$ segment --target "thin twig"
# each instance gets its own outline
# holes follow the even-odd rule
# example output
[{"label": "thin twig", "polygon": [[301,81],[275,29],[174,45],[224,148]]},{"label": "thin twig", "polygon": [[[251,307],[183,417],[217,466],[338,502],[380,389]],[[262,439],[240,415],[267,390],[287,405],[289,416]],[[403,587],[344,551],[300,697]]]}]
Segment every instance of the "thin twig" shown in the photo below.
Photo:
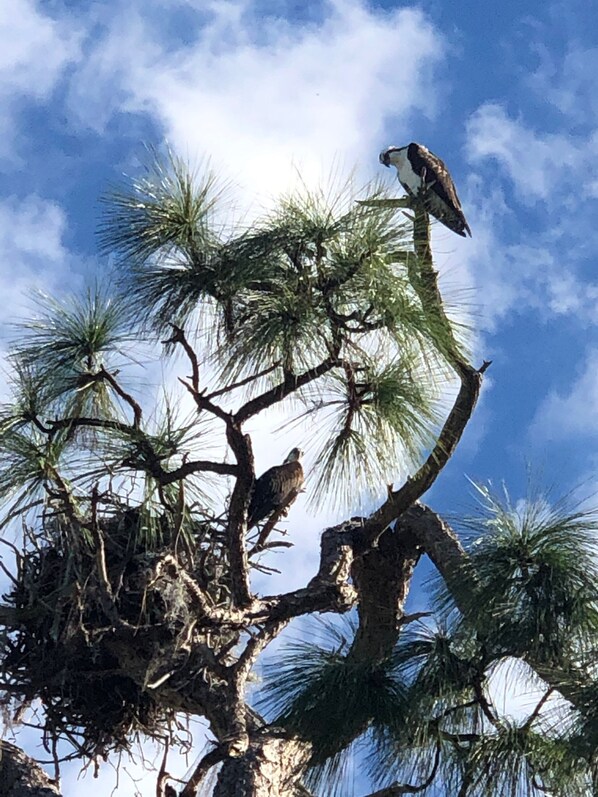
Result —
[{"label": "thin twig", "polygon": [[238,388],[242,387],[267,375],[281,366],[280,360],[275,363],[262,371],[261,371],[237,382],[212,392],[206,395],[205,398],[209,400]]},{"label": "thin twig", "polygon": [[116,393],[133,409],[134,419],[133,425],[135,429],[140,428],[142,417],[142,411],[141,407],[133,397],[123,389],[111,373],[107,371],[103,365],[98,374],[99,377],[105,379],[111,386]]},{"label": "thin twig", "polygon": [[254,546],[249,551],[248,556],[251,557],[265,549],[268,538],[281,518],[286,515],[288,510],[300,493],[301,489],[293,489],[286,498],[284,502],[269,519],[262,529]]},{"label": "thin twig", "polygon": [[522,726],[522,730],[527,731],[533,723],[538,717],[541,711],[545,704],[552,694],[556,691],[554,687],[549,687],[543,695],[526,721]]}]

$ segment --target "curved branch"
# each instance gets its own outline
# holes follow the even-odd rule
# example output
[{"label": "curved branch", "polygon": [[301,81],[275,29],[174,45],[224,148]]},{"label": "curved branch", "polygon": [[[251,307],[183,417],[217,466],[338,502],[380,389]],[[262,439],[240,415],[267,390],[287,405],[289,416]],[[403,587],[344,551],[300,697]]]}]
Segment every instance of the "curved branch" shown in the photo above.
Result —
[{"label": "curved branch", "polygon": [[341,360],[336,356],[330,356],[317,366],[298,375],[287,374],[283,382],[273,388],[245,403],[236,413],[234,417],[237,423],[241,424],[253,416],[277,403],[295,391],[342,364]]},{"label": "curved branch", "polygon": [[366,797],[400,797],[400,795],[421,793],[431,786],[436,776],[440,761],[441,747],[440,740],[437,740],[434,762],[430,773],[423,783],[417,786],[409,784],[401,784],[397,783],[369,795]]},{"label": "curved branch", "polygon": [[362,533],[362,542],[364,550],[368,550],[373,546],[380,535],[390,523],[409,509],[432,485],[454,452],[476,405],[482,382],[483,374],[490,363],[484,362],[481,368],[477,370],[464,363],[460,364],[459,374],[461,379],[461,386],[452,409],[447,418],[435,445],[427,459],[414,476],[408,478],[404,485],[397,490],[390,492],[388,499],[379,509],[370,516],[364,525]]},{"label": "curved branch", "polygon": [[196,797],[198,790],[207,774],[209,770],[217,764],[224,760],[226,756],[226,749],[221,746],[217,746],[202,757],[182,791],[179,797]]}]

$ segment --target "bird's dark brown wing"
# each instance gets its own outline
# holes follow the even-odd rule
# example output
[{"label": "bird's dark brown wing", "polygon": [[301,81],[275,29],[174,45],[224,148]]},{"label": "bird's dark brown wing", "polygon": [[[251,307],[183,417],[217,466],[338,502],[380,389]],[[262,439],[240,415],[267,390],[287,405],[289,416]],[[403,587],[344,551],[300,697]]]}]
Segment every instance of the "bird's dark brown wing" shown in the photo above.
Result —
[{"label": "bird's dark brown wing", "polygon": [[[417,144],[413,143],[409,145],[408,154],[414,170],[418,173],[422,174],[425,168],[425,184],[432,184],[430,189],[453,211],[455,226],[450,223],[446,225],[463,235],[465,230],[471,235],[470,229],[464,216],[459,198],[452,178],[444,162],[433,153]],[[439,218],[445,224],[451,220],[447,218]]]},{"label": "bird's dark brown wing", "polygon": [[248,516],[248,527],[252,526],[264,519],[285,503],[291,492],[300,490],[304,480],[303,468],[298,460],[272,467],[256,480],[250,504]]}]

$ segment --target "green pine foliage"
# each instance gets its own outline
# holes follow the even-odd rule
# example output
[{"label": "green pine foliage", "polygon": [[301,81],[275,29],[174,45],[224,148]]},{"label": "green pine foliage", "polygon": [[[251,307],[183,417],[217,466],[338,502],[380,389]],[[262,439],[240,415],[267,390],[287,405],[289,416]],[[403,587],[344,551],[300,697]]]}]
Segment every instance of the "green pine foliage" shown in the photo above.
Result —
[{"label": "green pine foliage", "polygon": [[[357,507],[363,497],[414,472],[437,442],[446,387],[453,387],[466,347],[439,298],[432,264],[419,262],[408,223],[376,183],[357,193],[350,184],[335,192],[303,190],[281,198],[270,212],[242,227],[231,222],[223,188],[208,170],[194,173],[176,157],[154,157],[145,174],[107,195],[99,243],[119,267],[115,292],[96,286],[72,298],[39,297],[35,316],[18,327],[9,357],[11,395],[0,411],[0,525],[22,522],[31,555],[24,584],[13,590],[15,606],[40,605],[32,639],[4,638],[13,673],[27,701],[38,694],[22,673],[22,649],[43,674],[50,661],[38,658],[37,634],[57,645],[51,656],[56,675],[51,732],[71,731],[92,716],[114,667],[113,653],[100,645],[113,620],[106,606],[124,611],[127,626],[146,634],[148,679],[177,678],[182,671],[190,684],[203,669],[187,655],[198,611],[171,561],[140,593],[122,586],[139,583],[165,550],[180,557],[216,616],[231,603],[227,520],[234,463],[227,453],[227,421],[237,412],[246,413],[238,427],[262,412],[283,408],[287,427],[306,438],[311,506]],[[396,648],[382,661],[365,661],[354,653],[355,626],[326,624],[320,641],[290,643],[265,665],[256,705],[274,723],[313,745],[307,785],[319,794],[347,796],[345,776],[354,752],[378,787],[396,784],[396,792],[463,797],[588,797],[597,787],[598,667],[597,513],[538,493],[518,503],[478,485],[479,511],[458,524],[467,545],[467,567],[432,596],[436,615],[402,628]],[[86,729],[85,754],[126,746],[128,735],[149,727],[161,739],[172,712],[130,678],[117,683],[133,697],[128,705],[112,690],[106,727]],[[509,686],[525,668],[534,668],[547,685],[535,708],[521,722],[500,714],[493,703],[492,680],[501,669]],[[255,627],[202,632],[202,644],[222,675],[244,632],[259,641],[259,621]],[[140,361],[158,349],[179,380],[167,393],[139,386]],[[102,676],[89,693],[68,665],[67,643],[74,641],[86,668],[101,660]],[[162,578],[167,586],[167,613],[157,642],[151,623],[163,608]],[[77,634],[91,620],[99,623],[98,649]],[[163,643],[175,651],[176,667],[162,673]],[[97,573],[98,538],[105,543],[104,572]],[[557,689],[576,704],[548,702]],[[91,590],[91,614],[82,610],[84,591]],[[59,706],[62,687],[69,693],[69,707]],[[250,551],[251,567],[261,566]]]},{"label": "green pine foliage", "polygon": [[[325,366],[319,379],[298,390],[286,401],[290,424],[308,414],[311,425],[309,456],[315,460],[312,499],[317,504],[333,493],[344,507],[373,486],[393,481],[415,463],[434,439],[440,418],[439,397],[451,374],[445,354],[454,343],[450,327],[441,331],[411,285],[409,224],[392,208],[355,203],[356,193],[350,183],[333,192],[304,190],[281,198],[273,210],[243,230],[230,223],[224,192],[209,172],[196,176],[179,160],[170,155],[165,161],[156,156],[143,179],[131,181],[105,198],[106,210],[100,236],[102,247],[116,256],[122,266],[128,316],[144,330],[163,339],[172,335],[172,325],[184,326],[195,339],[212,382],[222,387],[250,379],[245,395]],[[365,197],[384,198],[383,189],[377,183],[365,188]]]},{"label": "green pine foliage", "polygon": [[[501,498],[479,485],[480,510],[465,522],[471,565],[463,575],[462,589],[449,593],[444,582],[433,587],[439,619],[424,619],[403,630],[393,654],[375,667],[351,659],[352,624],[330,625],[320,641],[316,625],[307,632],[317,642],[289,644],[264,671],[264,683],[259,702],[281,724],[313,742],[314,749],[334,758],[336,768],[323,767],[314,753],[314,783],[327,782],[326,793],[350,794],[344,739],[357,739],[350,751],[365,763],[373,782],[382,788],[399,783],[426,796],[444,792],[461,797],[541,797],[591,797],[598,782],[596,685],[598,582],[596,578],[597,514],[570,498],[554,501],[536,492],[513,506],[506,491]],[[515,689],[529,678],[529,664],[551,683],[538,693],[538,680],[529,683],[537,696],[519,721],[495,708],[492,683],[496,676]],[[562,698],[551,702],[558,689],[575,700],[575,710]]]}]

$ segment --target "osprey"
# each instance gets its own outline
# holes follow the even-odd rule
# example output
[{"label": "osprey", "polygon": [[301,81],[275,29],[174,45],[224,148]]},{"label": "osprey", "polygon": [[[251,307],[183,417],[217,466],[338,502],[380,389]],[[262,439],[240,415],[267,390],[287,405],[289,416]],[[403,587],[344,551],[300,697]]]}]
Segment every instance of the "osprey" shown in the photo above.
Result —
[{"label": "osprey", "polygon": [[451,230],[464,237],[471,232],[466,220],[451,176],[444,162],[424,146],[416,143],[412,143],[404,147],[390,147],[380,153],[379,161],[388,168],[391,164],[396,167],[399,181],[408,194],[421,199],[426,210]]},{"label": "osprey", "polygon": [[276,510],[287,506],[294,501],[304,482],[303,468],[299,460],[304,452],[298,448],[293,448],[282,464],[269,469],[256,480],[250,503],[248,515],[248,529],[268,517]]}]

